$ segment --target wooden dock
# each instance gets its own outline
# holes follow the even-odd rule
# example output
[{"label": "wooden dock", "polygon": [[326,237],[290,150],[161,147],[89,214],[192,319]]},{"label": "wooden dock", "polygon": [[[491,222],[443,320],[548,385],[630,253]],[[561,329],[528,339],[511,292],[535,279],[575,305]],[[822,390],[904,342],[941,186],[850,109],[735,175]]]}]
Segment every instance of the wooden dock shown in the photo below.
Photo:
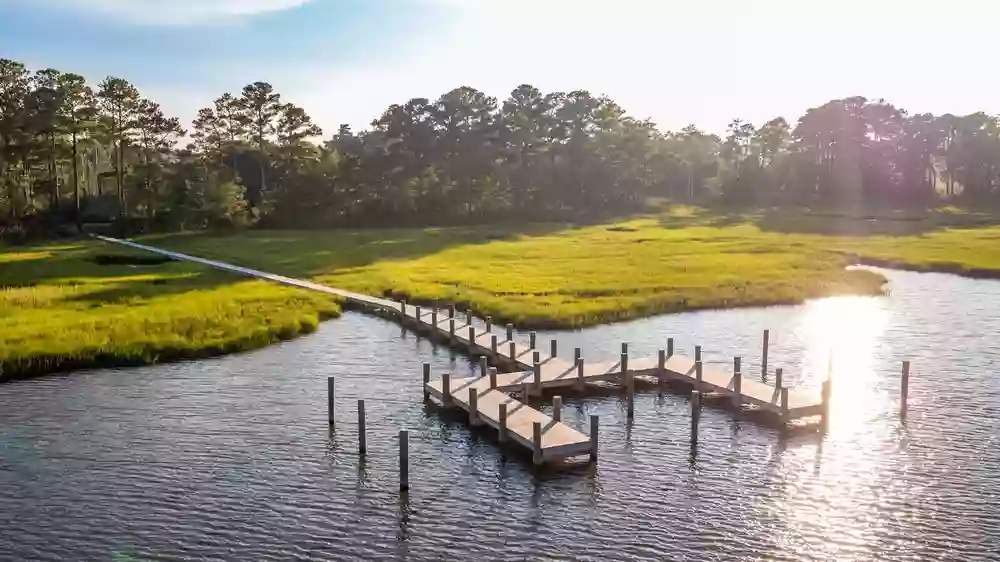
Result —
[{"label": "wooden dock", "polygon": [[[737,411],[749,408],[765,412],[782,424],[799,418],[821,416],[825,422],[829,393],[829,381],[825,381],[821,397],[810,391],[783,387],[779,374],[775,387],[741,375],[737,357],[732,373],[716,365],[702,363],[698,349],[694,358],[672,353],[672,344],[655,357],[629,357],[625,343],[619,361],[588,362],[576,352],[570,361],[558,356],[557,342],[551,339],[548,349],[542,349],[532,332],[528,343],[518,339],[511,325],[501,328],[484,319],[485,327],[477,326],[470,313],[460,314],[454,309],[424,308],[393,300],[368,296],[310,282],[113,238],[94,235],[97,239],[248,276],[333,295],[359,307],[392,317],[404,324],[468,352],[470,356],[480,356],[509,371],[500,373],[482,372],[480,377],[452,378],[448,373],[432,380],[426,368],[424,374],[424,393],[450,408],[459,408],[468,412],[470,425],[484,425],[497,429],[499,441],[508,441],[531,449],[535,464],[588,453],[593,461],[597,452],[597,416],[591,416],[590,435],[585,434],[561,422],[558,410],[551,417],[525,404],[529,397],[556,390],[580,391],[599,383],[620,384],[627,389],[631,419],[635,376],[662,384],[671,383],[690,387],[694,405],[700,413],[701,395],[712,394],[728,398],[727,402]],[[697,441],[697,412],[692,407],[692,445]],[[524,401],[518,401],[509,395],[516,391]],[[766,366],[767,333],[764,342]]]}]

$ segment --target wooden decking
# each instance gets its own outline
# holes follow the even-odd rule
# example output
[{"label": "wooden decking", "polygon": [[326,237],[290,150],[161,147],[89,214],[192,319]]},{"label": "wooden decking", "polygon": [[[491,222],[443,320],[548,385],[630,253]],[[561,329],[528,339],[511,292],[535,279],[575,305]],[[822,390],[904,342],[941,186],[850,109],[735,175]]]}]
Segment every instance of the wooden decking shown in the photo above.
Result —
[{"label": "wooden decking", "polygon": [[559,356],[552,342],[546,347],[519,340],[510,327],[491,326],[487,319],[485,328],[474,325],[470,315],[460,319],[453,308],[443,310],[417,307],[402,302],[355,293],[310,282],[104,236],[92,235],[97,239],[274,282],[333,295],[366,309],[397,318],[401,323],[449,342],[453,347],[466,349],[470,355],[484,356],[511,371],[488,376],[456,379],[447,374],[431,379],[425,371],[425,393],[441,402],[443,406],[459,408],[469,413],[470,424],[495,427],[501,439],[529,448],[536,463],[585,454],[596,458],[597,418],[591,417],[591,435],[587,435],[513,398],[508,393],[518,391],[523,399],[552,390],[582,390],[597,383],[626,384],[631,402],[634,385],[629,383],[635,376],[663,383],[673,382],[701,392],[725,396],[734,409],[751,408],[769,413],[782,424],[800,418],[820,415],[825,417],[826,400],[809,391],[771,386],[695,359],[660,350],[656,357],[631,357],[624,353],[618,361],[591,362],[581,359],[566,360]]}]

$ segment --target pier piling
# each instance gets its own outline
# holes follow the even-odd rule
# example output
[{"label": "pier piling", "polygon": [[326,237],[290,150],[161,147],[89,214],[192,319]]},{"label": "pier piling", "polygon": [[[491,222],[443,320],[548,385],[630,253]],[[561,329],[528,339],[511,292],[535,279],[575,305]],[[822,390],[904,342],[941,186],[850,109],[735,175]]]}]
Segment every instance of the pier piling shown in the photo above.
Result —
[{"label": "pier piling", "polygon": [[331,376],[332,377],[328,377],[328,422],[330,426],[334,426],[335,422],[335,378]]},{"label": "pier piling", "polygon": [[474,387],[469,389],[468,397],[469,411],[469,424],[474,427],[478,425],[479,421],[478,416],[478,390]]},{"label": "pier piling", "polygon": [[498,413],[498,441],[503,444],[507,439],[507,403],[502,403],[497,407],[499,408]]},{"label": "pier piling", "polygon": [[358,438],[359,454],[363,456],[367,453],[366,434],[365,400],[359,398],[358,403],[358,430],[359,434]]},{"label": "pier piling", "polygon": [[562,409],[563,401],[561,396],[555,396],[553,399],[553,412],[552,419],[556,422],[561,422],[561,413]]},{"label": "pier piling", "polygon": [[538,465],[542,464],[542,428],[541,423],[536,421],[532,423],[533,431],[533,464]]},{"label": "pier piling", "polygon": [[690,442],[692,446],[696,446],[698,442],[699,429],[701,409],[701,392],[695,389],[691,394],[691,414],[690,437]]},{"label": "pier piling", "polygon": [[409,489],[409,471],[408,430],[399,430],[399,488],[404,491]]},{"label": "pier piling", "polygon": [[763,333],[762,353],[761,370],[761,378],[766,381],[767,373],[769,346],[769,329],[765,329]]},{"label": "pier piling", "polygon": [[902,363],[900,398],[900,415],[901,419],[905,420],[908,412],[908,394],[910,370],[910,361],[907,360]]},{"label": "pier piling", "polygon": [[599,415],[590,415],[590,462],[596,462],[598,458],[599,428]]},{"label": "pier piling", "polygon": [[423,399],[426,403],[430,398],[430,395],[426,385],[430,382],[430,363],[425,362],[422,366],[423,392]]}]

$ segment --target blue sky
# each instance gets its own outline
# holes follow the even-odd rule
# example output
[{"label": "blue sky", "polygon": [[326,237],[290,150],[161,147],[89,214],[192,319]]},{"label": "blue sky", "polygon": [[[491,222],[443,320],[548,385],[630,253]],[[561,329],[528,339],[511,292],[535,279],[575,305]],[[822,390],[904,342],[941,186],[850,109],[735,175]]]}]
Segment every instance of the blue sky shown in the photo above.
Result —
[{"label": "blue sky", "polygon": [[236,91],[253,80],[270,80],[287,100],[303,106],[331,134],[341,122],[363,127],[389,104],[420,96],[434,98],[452,87],[471,85],[501,98],[520,83],[531,83],[546,91],[582,88],[612,96],[636,117],[650,117],[667,129],[693,123],[718,133],[736,116],[758,123],[780,114],[795,120],[805,109],[832,98],[856,94],[886,98],[912,111],[1000,113],[1000,79],[994,65],[993,25],[1000,13],[992,1],[952,0],[946,3],[893,0],[501,0],[0,0],[0,56],[23,61],[33,68],[54,67],[83,74],[95,83],[108,74],[125,77],[186,122],[223,91]]}]

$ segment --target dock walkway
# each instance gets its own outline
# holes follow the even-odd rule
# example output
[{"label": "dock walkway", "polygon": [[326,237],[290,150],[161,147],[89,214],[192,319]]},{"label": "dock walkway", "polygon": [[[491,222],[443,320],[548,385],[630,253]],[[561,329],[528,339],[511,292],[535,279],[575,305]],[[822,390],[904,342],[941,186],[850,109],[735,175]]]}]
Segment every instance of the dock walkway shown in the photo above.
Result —
[{"label": "dock walkway", "polygon": [[528,342],[518,340],[512,326],[507,325],[503,334],[487,317],[485,330],[476,326],[471,315],[466,312],[464,321],[457,317],[455,309],[424,308],[397,301],[347,291],[311,282],[162,249],[126,240],[92,234],[96,239],[277,283],[334,295],[360,307],[396,317],[401,322],[476,355],[487,357],[497,365],[506,366],[511,371],[470,378],[452,378],[447,374],[432,380],[425,369],[424,391],[447,407],[455,407],[468,411],[471,425],[485,424],[498,430],[501,441],[510,441],[531,449],[536,463],[590,453],[592,459],[596,459],[597,419],[592,415],[589,436],[511,397],[509,392],[520,392],[523,400],[551,389],[580,390],[599,381],[626,386],[631,405],[635,376],[684,384],[699,392],[727,396],[737,410],[747,406],[773,413],[781,423],[800,418],[826,414],[828,387],[825,383],[822,399],[809,391],[769,385],[744,377],[735,370],[731,373],[716,365],[703,364],[699,357],[691,358],[660,350],[658,356],[634,358],[623,352],[619,361],[588,362],[576,352],[572,362],[558,357],[556,340],[551,341],[550,350],[540,350],[533,331]]}]

